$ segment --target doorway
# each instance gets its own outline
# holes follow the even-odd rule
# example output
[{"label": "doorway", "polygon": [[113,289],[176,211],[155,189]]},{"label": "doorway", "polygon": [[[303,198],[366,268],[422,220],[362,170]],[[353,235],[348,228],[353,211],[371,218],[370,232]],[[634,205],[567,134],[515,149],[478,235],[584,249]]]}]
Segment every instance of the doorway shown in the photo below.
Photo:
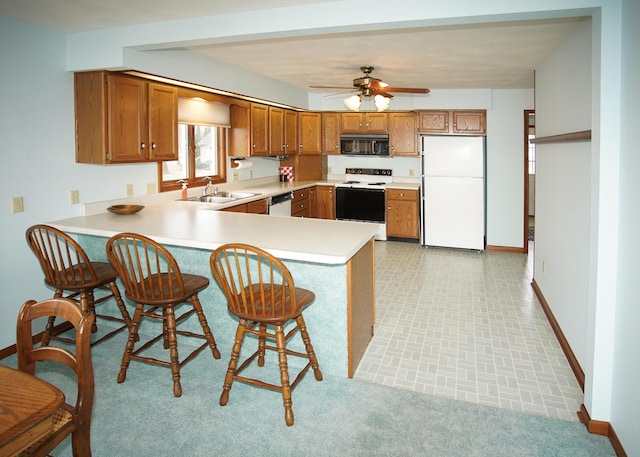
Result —
[{"label": "doorway", "polygon": [[535,110],[525,110],[524,113],[524,206],[524,232],[523,239],[524,253],[529,253],[529,244],[534,242],[535,236],[535,169],[536,162],[535,139]]}]

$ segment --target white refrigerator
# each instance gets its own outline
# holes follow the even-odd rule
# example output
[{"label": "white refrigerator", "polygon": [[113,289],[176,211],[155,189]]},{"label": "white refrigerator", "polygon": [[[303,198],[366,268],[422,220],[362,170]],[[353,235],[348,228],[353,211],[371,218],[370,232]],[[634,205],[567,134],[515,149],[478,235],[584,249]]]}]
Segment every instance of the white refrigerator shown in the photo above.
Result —
[{"label": "white refrigerator", "polygon": [[421,223],[421,245],[478,250],[485,250],[485,136],[448,136],[422,135],[421,140],[421,193],[422,200]]}]

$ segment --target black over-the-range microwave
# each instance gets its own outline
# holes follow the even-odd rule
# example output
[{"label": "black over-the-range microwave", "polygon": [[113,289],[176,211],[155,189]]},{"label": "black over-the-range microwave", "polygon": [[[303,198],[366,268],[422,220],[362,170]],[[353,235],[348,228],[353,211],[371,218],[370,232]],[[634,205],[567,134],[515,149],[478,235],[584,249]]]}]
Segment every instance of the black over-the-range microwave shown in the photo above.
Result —
[{"label": "black over-the-range microwave", "polygon": [[350,155],[383,156],[389,156],[389,138],[388,134],[350,134],[352,135],[342,134],[340,138],[341,149],[340,150],[341,155]]}]

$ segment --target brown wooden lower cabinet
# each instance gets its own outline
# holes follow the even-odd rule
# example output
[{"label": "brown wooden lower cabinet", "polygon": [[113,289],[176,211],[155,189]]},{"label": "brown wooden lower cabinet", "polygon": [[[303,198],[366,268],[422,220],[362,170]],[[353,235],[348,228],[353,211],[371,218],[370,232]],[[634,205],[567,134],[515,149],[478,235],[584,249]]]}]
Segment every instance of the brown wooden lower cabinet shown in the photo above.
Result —
[{"label": "brown wooden lower cabinet", "polygon": [[316,187],[316,206],[315,217],[323,219],[335,219],[335,191],[333,186],[327,186],[321,185]]},{"label": "brown wooden lower cabinet", "polygon": [[235,212],[251,213],[258,214],[268,214],[267,205],[267,200],[265,199],[255,201],[251,202],[237,205],[225,208],[220,211]]},{"label": "brown wooden lower cabinet", "polygon": [[386,227],[387,237],[393,237],[415,239],[419,239],[419,204],[418,191],[413,189],[399,189],[387,188],[387,222]]},{"label": "brown wooden lower cabinet", "polygon": [[293,192],[293,198],[292,202],[291,215],[294,217],[311,217],[309,194],[311,188],[304,188]]}]

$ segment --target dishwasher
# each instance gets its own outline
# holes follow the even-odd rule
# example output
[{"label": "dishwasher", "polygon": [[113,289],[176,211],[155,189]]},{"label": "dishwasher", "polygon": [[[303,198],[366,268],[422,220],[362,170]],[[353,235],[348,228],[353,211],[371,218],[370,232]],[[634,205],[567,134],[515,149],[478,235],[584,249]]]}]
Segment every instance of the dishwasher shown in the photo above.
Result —
[{"label": "dishwasher", "polygon": [[291,191],[286,193],[282,194],[271,197],[269,197],[268,201],[269,209],[268,214],[271,216],[291,216],[291,211],[293,195]]}]

